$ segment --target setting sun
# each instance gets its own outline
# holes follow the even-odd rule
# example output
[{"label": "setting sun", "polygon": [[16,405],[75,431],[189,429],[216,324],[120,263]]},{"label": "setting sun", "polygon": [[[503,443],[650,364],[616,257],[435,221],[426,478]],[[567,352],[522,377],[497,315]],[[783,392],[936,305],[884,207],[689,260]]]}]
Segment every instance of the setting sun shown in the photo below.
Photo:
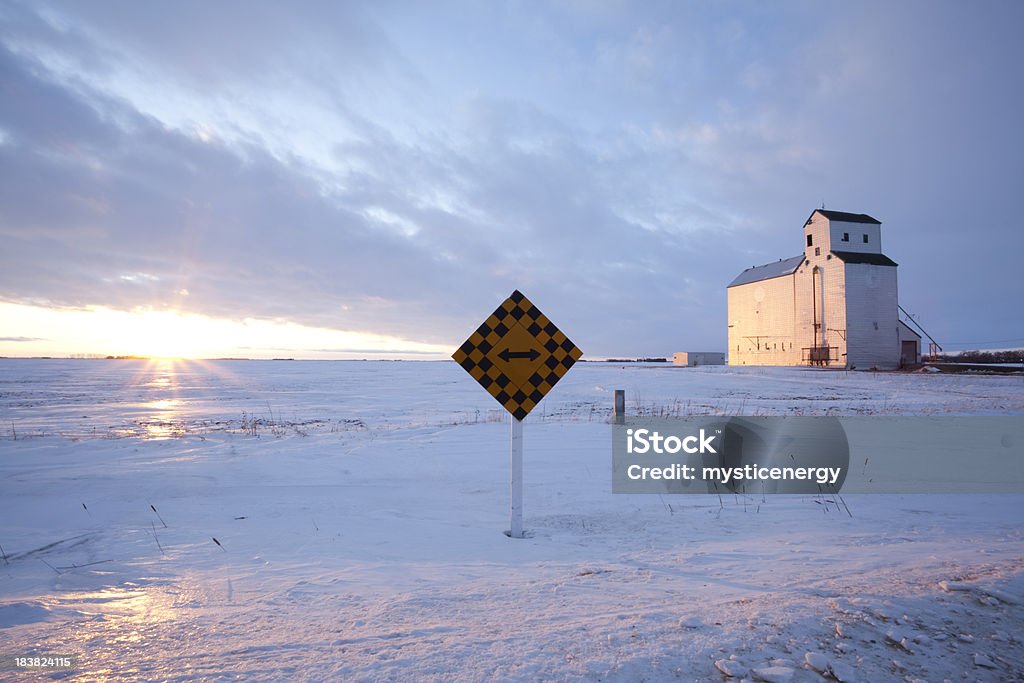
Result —
[{"label": "setting sun", "polygon": [[145,311],[140,313],[130,314],[118,314],[114,312],[104,312],[102,317],[110,319],[112,324],[111,331],[120,338],[131,348],[136,349],[132,354],[154,358],[194,358],[202,355],[204,341],[212,330],[209,328],[218,326],[217,321],[166,311]]},{"label": "setting sun", "polygon": [[69,355],[132,356],[155,358],[211,358],[234,357],[267,358],[282,357],[324,358],[403,357],[418,358],[445,357],[451,351],[447,347],[410,341],[388,336],[304,326],[282,321],[257,319],[227,320],[170,310],[142,309],[121,311],[100,307],[77,309],[57,309],[0,303],[0,318],[17,327],[23,336],[0,338],[0,356],[65,356]]}]

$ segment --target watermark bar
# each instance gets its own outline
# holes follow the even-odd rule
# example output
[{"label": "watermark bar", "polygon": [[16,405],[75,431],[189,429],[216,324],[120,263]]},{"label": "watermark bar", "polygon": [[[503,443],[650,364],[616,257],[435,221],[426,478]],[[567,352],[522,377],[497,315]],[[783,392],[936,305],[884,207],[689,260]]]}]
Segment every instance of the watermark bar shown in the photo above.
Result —
[{"label": "watermark bar", "polygon": [[628,417],[612,426],[612,487],[614,493],[744,493],[748,494],[885,493],[1024,493],[1024,416],[785,416],[764,417],[702,417],[656,418]]},{"label": "watermark bar", "polygon": [[21,654],[0,654],[0,672],[45,672],[77,669],[78,656],[69,654],[19,653]]}]

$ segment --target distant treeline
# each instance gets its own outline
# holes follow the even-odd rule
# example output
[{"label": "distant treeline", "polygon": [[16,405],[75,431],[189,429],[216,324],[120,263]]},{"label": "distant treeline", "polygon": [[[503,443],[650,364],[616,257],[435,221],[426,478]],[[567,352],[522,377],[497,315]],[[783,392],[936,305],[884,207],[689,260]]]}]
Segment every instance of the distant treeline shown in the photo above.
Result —
[{"label": "distant treeline", "polygon": [[955,354],[940,354],[937,359],[944,362],[997,363],[1017,363],[1024,362],[1024,349],[991,351],[975,350],[965,351]]},{"label": "distant treeline", "polygon": [[649,358],[627,359],[609,358],[605,360],[605,362],[614,363],[629,363],[638,362],[643,363],[668,362],[668,358]]}]

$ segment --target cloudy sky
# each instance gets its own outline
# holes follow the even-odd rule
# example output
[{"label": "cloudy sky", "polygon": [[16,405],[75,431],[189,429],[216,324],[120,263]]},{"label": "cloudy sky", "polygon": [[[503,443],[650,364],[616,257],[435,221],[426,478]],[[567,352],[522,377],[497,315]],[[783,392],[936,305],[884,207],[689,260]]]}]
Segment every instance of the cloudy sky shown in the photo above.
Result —
[{"label": "cloudy sky", "polygon": [[0,2],[0,355],[108,353],[322,357],[445,356],[515,287],[527,294],[591,356],[669,356],[673,351],[725,349],[727,283],[743,268],[801,253],[802,224],[815,207],[868,213],[882,221],[884,251],[900,264],[900,301],[947,348],[1024,346],[1021,193],[1024,183],[1024,40],[1024,3],[858,2],[410,2]]}]

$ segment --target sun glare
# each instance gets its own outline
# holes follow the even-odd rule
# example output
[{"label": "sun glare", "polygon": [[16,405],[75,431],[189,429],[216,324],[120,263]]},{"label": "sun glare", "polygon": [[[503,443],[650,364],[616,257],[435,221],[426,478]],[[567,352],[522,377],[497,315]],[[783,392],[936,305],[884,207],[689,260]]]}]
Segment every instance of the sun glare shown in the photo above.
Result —
[{"label": "sun glare", "polygon": [[208,339],[209,330],[201,329],[207,326],[195,318],[165,311],[148,311],[134,315],[135,319],[118,321],[119,325],[116,331],[121,339],[125,340],[127,346],[135,350],[131,354],[154,358],[167,358],[171,359],[194,358],[202,355],[202,343]]},{"label": "sun glare", "polygon": [[80,309],[60,309],[0,303],[0,320],[5,330],[15,331],[17,335],[0,340],[0,356],[65,356],[69,355],[124,356],[177,359],[240,357],[259,358],[293,357],[314,358],[348,358],[377,357],[446,358],[450,351],[447,347],[374,334],[303,326],[285,321],[257,319],[229,320],[170,310],[144,308],[122,311],[99,307]]}]

